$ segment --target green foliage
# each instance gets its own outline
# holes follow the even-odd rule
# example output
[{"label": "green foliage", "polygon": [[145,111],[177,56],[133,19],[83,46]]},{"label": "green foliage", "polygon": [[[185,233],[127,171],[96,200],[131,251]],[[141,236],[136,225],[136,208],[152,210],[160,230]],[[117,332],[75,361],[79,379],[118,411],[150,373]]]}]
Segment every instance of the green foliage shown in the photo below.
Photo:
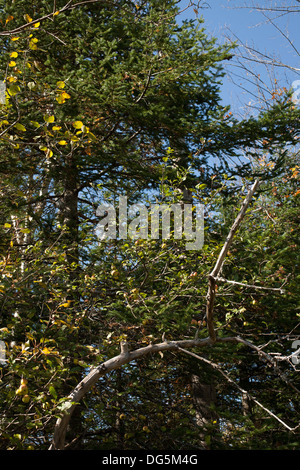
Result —
[{"label": "green foliage", "polygon": [[[48,449],[52,438],[55,421],[71,405],[68,395],[90,368],[119,353],[119,342],[126,339],[131,349],[166,339],[173,340],[207,336],[205,313],[208,275],[214,265],[244,195],[238,180],[231,177],[237,172],[246,185],[255,173],[266,175],[267,181],[239,232],[224,267],[223,276],[239,283],[286,289],[285,295],[219,282],[215,316],[219,337],[239,334],[259,345],[270,340],[270,351],[288,354],[298,319],[298,284],[299,196],[296,186],[299,165],[292,153],[284,174],[280,173],[288,145],[296,142],[299,111],[293,107],[288,95],[276,101],[270,111],[250,120],[237,121],[227,107],[220,106],[219,89],[223,74],[221,65],[231,48],[218,45],[206,35],[201,22],[176,23],[177,1],[130,2],[81,4],[62,12],[65,2],[57,0],[55,13],[47,1],[14,1],[1,10],[1,29],[12,34],[1,34],[0,78],[5,80],[7,90],[6,105],[0,105],[0,268],[0,340],[5,342],[7,362],[0,366],[1,449]],[[83,449],[138,448],[161,449],[202,448],[203,442],[190,377],[196,371],[205,383],[215,383],[219,398],[215,406],[218,417],[206,423],[205,445],[211,448],[295,448],[294,439],[260,409],[245,417],[239,395],[215,371],[172,353],[144,359],[102,379],[86,397],[73,421],[68,439]],[[120,194],[127,194],[129,202],[159,200],[169,203],[181,201],[183,187],[192,190],[194,201],[205,204],[205,244],[200,251],[186,251],[185,240],[114,240],[101,244],[95,235],[96,209],[103,200],[115,203]],[[228,370],[237,381],[246,375],[250,392],[292,424],[297,403],[273,371],[266,371],[252,353],[227,342],[206,350],[204,355]],[[243,150],[249,155],[259,148],[265,157],[255,169],[232,167],[231,162]],[[292,382],[296,371],[288,365],[286,372]]]}]

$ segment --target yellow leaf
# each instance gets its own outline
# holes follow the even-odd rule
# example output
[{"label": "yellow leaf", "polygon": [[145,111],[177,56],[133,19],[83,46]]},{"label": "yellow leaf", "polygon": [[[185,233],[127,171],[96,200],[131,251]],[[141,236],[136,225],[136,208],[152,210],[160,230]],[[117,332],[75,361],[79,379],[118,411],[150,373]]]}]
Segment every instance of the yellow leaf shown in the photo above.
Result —
[{"label": "yellow leaf", "polygon": [[35,23],[34,26],[33,24],[34,28],[39,28],[40,24],[40,22]]},{"label": "yellow leaf", "polygon": [[71,300],[68,301],[60,305],[60,307],[65,307],[66,308],[70,306],[71,304]]},{"label": "yellow leaf", "polygon": [[5,24],[6,24],[12,20],[13,20],[14,17],[11,15],[9,15],[6,20]]},{"label": "yellow leaf", "polygon": [[19,38],[20,37],[14,37],[16,36],[10,38],[12,42],[13,41],[17,41]]},{"label": "yellow leaf", "polygon": [[62,95],[64,99],[68,99],[72,97],[66,92],[63,92]]},{"label": "yellow leaf", "polygon": [[47,149],[46,156],[47,158],[51,158],[53,155],[53,151],[49,149]]},{"label": "yellow leaf", "polygon": [[61,95],[57,95],[56,98],[56,99],[59,104],[63,104],[65,101],[65,100]]},{"label": "yellow leaf", "polygon": [[76,122],[72,122],[74,123],[72,124],[75,129],[81,129],[83,127],[83,123],[80,121],[74,121]]},{"label": "yellow leaf", "polygon": [[31,50],[36,50],[38,49],[36,45],[36,44],[38,41],[38,39],[36,38],[32,38],[29,43],[29,46]]},{"label": "yellow leaf", "polygon": [[53,123],[55,121],[55,117],[53,115],[49,116],[47,115],[42,116],[44,117],[44,121],[48,123]]},{"label": "yellow leaf", "polygon": [[62,145],[67,145],[67,142],[64,140],[62,140],[58,142],[58,144],[64,146]]},{"label": "yellow leaf", "polygon": [[57,87],[61,89],[63,89],[65,86],[65,82],[61,81],[58,81],[57,83]]},{"label": "yellow leaf", "polygon": [[71,98],[71,96],[67,93],[65,92],[63,92],[58,95],[57,94],[56,100],[57,100],[59,104],[63,104],[66,100],[67,99]]},{"label": "yellow leaf", "polygon": [[46,347],[44,348],[43,348],[41,352],[46,355],[51,354],[51,350]]},{"label": "yellow leaf", "polygon": [[53,126],[52,129],[53,131],[57,131],[61,129],[61,126]]},{"label": "yellow leaf", "polygon": [[25,126],[19,123],[17,123],[14,127],[18,130],[23,131],[21,132],[26,132],[26,128],[24,127]]},{"label": "yellow leaf", "polygon": [[14,84],[9,87],[8,92],[10,96],[15,96],[19,91],[20,93],[20,87],[17,85]]},{"label": "yellow leaf", "polygon": [[4,228],[10,228],[11,226],[11,224],[7,223],[5,223],[4,226]]},{"label": "yellow leaf", "polygon": [[25,20],[29,23],[33,21],[33,20],[30,16],[29,14],[25,14],[24,17]]},{"label": "yellow leaf", "polygon": [[37,128],[41,126],[40,125],[38,122],[34,121],[30,121],[30,122],[33,126]]},{"label": "yellow leaf", "polygon": [[18,57],[18,53],[15,51],[11,53],[10,56],[12,58],[17,58]]},{"label": "yellow leaf", "polygon": [[60,12],[58,9],[53,15],[53,16],[57,16]]}]

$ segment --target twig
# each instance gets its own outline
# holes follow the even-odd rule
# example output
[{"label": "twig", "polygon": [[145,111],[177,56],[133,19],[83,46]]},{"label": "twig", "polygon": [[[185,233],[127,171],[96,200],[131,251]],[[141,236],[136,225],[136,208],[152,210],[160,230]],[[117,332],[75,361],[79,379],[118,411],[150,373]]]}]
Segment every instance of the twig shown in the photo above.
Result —
[{"label": "twig", "polygon": [[279,422],[287,429],[291,432],[294,432],[300,425],[300,424],[292,428],[271,411],[263,405],[255,398],[251,395],[245,390],[237,384],[234,380],[230,378],[228,374],[223,371],[218,365],[211,361],[192,352],[178,346],[178,350],[195,358],[209,365],[220,373],[227,381],[233,385],[242,393],[247,395],[247,397],[260,407],[267,413],[274,418]]},{"label": "twig", "polygon": [[218,276],[215,281],[219,281],[228,283],[241,286],[243,287],[256,289],[261,290],[267,290],[276,292],[276,291],[280,293],[281,294],[285,293],[285,290],[280,287],[281,288],[273,288],[261,286],[251,285],[235,281],[226,279]]},{"label": "twig", "polygon": [[147,81],[145,85],[144,89],[140,96],[139,96],[135,102],[135,104],[139,103],[142,100],[146,93],[149,87],[149,85],[150,83],[152,70],[151,67],[148,73]]},{"label": "twig", "polygon": [[216,282],[218,275],[221,270],[227,254],[229,250],[233,240],[234,236],[238,229],[245,215],[246,211],[253,196],[256,190],[259,185],[259,180],[256,180],[253,185],[250,189],[243,203],[239,213],[234,222],[230,230],[224,245],[220,253],[216,263],[214,267],[209,276],[209,284],[207,296],[206,316],[208,329],[210,338],[214,343],[216,340],[216,334],[214,328],[213,321],[214,305],[216,294]]}]

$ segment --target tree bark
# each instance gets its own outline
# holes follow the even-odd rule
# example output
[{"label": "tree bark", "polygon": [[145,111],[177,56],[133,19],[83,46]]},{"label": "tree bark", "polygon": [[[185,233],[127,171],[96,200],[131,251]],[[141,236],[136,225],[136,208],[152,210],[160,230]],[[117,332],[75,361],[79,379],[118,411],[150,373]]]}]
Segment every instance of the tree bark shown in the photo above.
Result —
[{"label": "tree bark", "polygon": [[191,378],[192,392],[193,401],[196,413],[196,422],[199,428],[200,433],[199,435],[200,441],[200,445],[203,450],[209,450],[211,441],[211,431],[209,427],[213,422],[217,420],[217,415],[214,409],[216,402],[216,391],[215,387],[213,383],[203,383],[198,375],[192,374]]}]

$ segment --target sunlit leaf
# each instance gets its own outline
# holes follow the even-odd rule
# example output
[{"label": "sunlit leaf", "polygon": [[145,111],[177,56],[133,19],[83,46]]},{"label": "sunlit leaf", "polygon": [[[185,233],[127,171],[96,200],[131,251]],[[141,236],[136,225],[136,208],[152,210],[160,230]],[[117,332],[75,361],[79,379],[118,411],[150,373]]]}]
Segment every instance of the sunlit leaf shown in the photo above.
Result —
[{"label": "sunlit leaf", "polygon": [[33,21],[33,20],[30,16],[29,14],[25,14],[24,17],[25,20],[29,23]]},{"label": "sunlit leaf", "polygon": [[56,99],[59,104],[63,104],[66,100],[71,98],[71,96],[66,92],[61,92],[63,93],[59,93],[56,97]]},{"label": "sunlit leaf", "polygon": [[52,396],[56,401],[57,398],[57,393],[54,387],[55,386],[50,385],[49,387],[49,391]]},{"label": "sunlit leaf", "polygon": [[55,121],[55,117],[53,115],[47,116],[49,115],[44,115],[43,117],[45,122],[49,123],[53,123]]},{"label": "sunlit leaf", "polygon": [[8,94],[11,96],[15,96],[19,91],[20,93],[20,87],[17,85],[14,84],[12,85],[8,88]]},{"label": "sunlit leaf", "polygon": [[19,123],[16,123],[14,127],[18,130],[23,131],[21,132],[26,132],[26,130],[25,126]]},{"label": "sunlit leaf", "polygon": [[76,129],[80,129],[82,128],[84,124],[80,121],[76,121],[72,123],[73,127]]},{"label": "sunlit leaf", "polygon": [[51,354],[51,350],[49,348],[45,347],[44,347],[41,352],[46,355]]},{"label": "sunlit leaf", "polygon": [[12,21],[14,17],[11,15],[9,15],[6,19],[5,24],[6,24],[11,21]]}]

